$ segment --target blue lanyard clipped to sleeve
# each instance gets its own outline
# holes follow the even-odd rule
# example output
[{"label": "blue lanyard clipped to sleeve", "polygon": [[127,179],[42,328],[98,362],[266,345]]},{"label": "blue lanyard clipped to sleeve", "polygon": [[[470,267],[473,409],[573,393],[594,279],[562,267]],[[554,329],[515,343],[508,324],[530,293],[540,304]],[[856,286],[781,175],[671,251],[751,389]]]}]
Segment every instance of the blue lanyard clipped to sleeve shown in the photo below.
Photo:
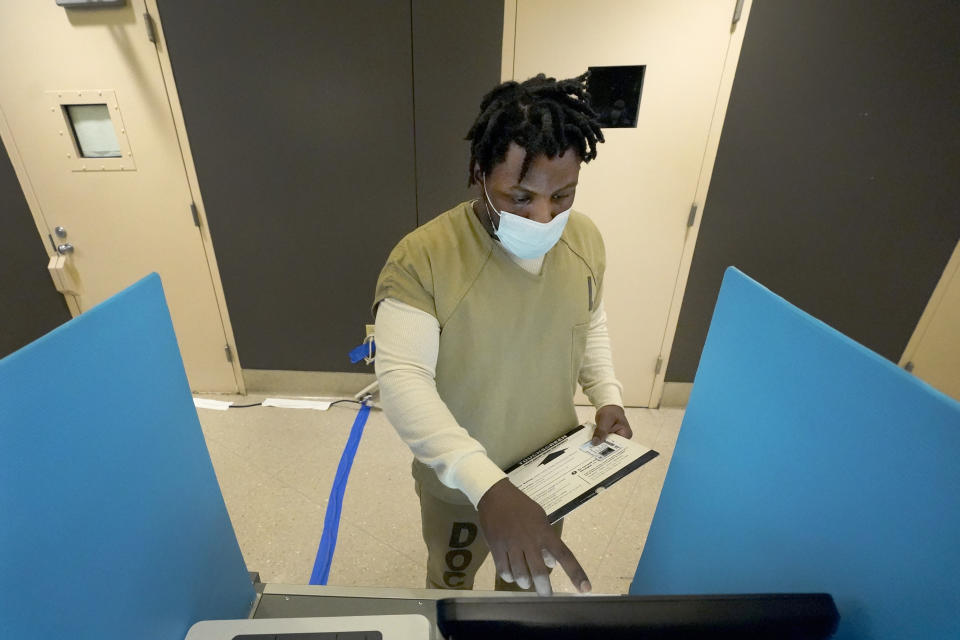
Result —
[{"label": "blue lanyard clipped to sleeve", "polygon": [[[344,495],[349,475],[371,408],[368,400],[364,399],[354,421],[346,444],[340,459],[334,481],[332,486],[325,515],[322,535],[309,584],[314,585],[326,585],[328,580],[336,544]],[[373,359],[375,347],[372,336],[350,352],[351,361],[356,363],[363,359],[369,364]]]}]

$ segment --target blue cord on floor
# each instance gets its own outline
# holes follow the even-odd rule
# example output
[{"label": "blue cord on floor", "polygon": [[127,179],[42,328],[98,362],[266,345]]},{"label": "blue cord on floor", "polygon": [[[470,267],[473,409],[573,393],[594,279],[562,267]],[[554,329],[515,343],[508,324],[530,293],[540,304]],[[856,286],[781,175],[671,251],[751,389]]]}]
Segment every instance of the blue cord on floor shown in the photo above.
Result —
[{"label": "blue cord on floor", "polygon": [[325,516],[323,531],[309,585],[323,585],[327,584],[337,539],[341,511],[345,489],[352,464],[371,408],[369,404],[365,403],[360,409],[353,423],[347,443],[341,456],[333,485],[331,489]]}]

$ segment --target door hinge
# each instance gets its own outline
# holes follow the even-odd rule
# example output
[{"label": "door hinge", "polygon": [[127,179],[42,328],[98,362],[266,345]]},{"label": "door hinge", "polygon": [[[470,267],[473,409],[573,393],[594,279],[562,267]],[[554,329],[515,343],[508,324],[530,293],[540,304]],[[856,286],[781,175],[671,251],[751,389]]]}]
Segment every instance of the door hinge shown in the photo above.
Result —
[{"label": "door hinge", "polygon": [[912,361],[908,361],[904,366],[904,369],[908,372],[913,372],[914,368],[914,364]]},{"label": "door hinge", "polygon": [[698,209],[697,203],[693,203],[690,209],[687,222],[687,227],[689,228],[693,226],[695,222]]},{"label": "door hinge", "polygon": [[658,356],[655,367],[655,375],[658,375],[661,371],[663,363],[663,359],[662,356]]},{"label": "door hinge", "polygon": [[148,11],[143,14],[148,40],[152,43],[157,44],[157,39],[155,25],[153,21],[152,17]]},{"label": "door hinge", "polygon": [[226,359],[228,363],[232,363],[233,361],[233,357],[232,350],[230,346],[231,345],[225,345],[224,348]]},{"label": "door hinge", "polygon": [[190,207],[191,212],[195,226],[199,228],[201,225],[198,210],[195,203],[191,202]]},{"label": "door hinge", "polygon": [[737,24],[741,18],[744,0],[737,0],[735,5],[734,12],[732,20],[732,24]]}]

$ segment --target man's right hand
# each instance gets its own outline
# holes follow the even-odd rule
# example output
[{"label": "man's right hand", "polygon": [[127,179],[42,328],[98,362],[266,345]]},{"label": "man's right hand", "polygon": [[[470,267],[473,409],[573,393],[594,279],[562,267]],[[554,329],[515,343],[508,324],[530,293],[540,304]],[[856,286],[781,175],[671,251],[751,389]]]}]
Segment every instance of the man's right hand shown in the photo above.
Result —
[{"label": "man's right hand", "polygon": [[546,514],[542,507],[504,478],[485,492],[477,505],[481,530],[492,553],[498,575],[507,582],[515,582],[522,588],[529,588],[531,581],[539,595],[552,595],[548,569],[558,561],[580,593],[588,593],[591,589],[587,575],[570,550],[562,541],[547,521]]}]

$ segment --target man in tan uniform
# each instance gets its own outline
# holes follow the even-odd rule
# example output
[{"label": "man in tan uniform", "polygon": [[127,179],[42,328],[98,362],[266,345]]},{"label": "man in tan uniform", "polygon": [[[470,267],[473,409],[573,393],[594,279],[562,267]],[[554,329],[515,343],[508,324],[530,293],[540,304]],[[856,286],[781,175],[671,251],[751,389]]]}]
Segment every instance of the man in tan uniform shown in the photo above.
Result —
[{"label": "man in tan uniform", "polygon": [[559,81],[541,75],[521,83],[506,82],[483,97],[479,115],[467,137],[471,142],[470,184],[479,186],[477,200],[460,204],[406,236],[392,252],[380,276],[375,295],[377,348],[376,368],[386,415],[415,455],[413,473],[421,505],[423,533],[428,550],[427,587],[469,589],[486,554],[492,551],[497,573],[497,589],[535,589],[542,594],[551,594],[549,571],[559,562],[581,593],[591,589],[585,572],[560,537],[561,523],[551,527],[542,508],[513,486],[501,470],[579,424],[573,401],[578,381],[596,408],[596,442],[610,433],[632,436],[622,405],[622,390],[614,375],[603,303],[605,256],[601,235],[588,217],[572,210],[581,163],[592,160],[603,137],[585,90],[585,77]]}]

